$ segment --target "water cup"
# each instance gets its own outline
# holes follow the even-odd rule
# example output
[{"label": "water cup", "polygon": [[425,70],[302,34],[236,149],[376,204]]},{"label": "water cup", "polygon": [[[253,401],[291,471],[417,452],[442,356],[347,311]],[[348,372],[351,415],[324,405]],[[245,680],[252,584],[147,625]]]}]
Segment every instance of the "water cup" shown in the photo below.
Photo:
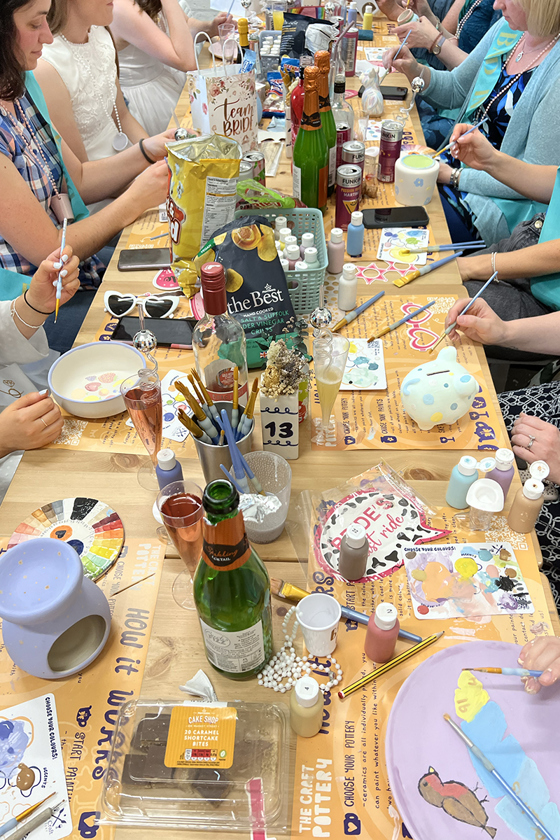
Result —
[{"label": "water cup", "polygon": [[341,616],[341,606],[334,597],[319,593],[312,593],[301,600],[296,607],[296,613],[297,619],[302,629],[305,644],[309,652],[313,656],[321,657],[330,655],[336,648],[338,629]]},{"label": "water cup", "polygon": [[491,479],[483,478],[474,482],[469,488],[466,499],[467,503],[470,507],[469,516],[469,526],[472,531],[486,531],[490,530],[491,525],[494,514],[503,510],[504,504],[504,494],[501,486],[496,482]]},{"label": "water cup", "polygon": [[[278,538],[284,529],[289,507],[292,473],[290,465],[283,457],[271,452],[256,451],[246,454],[246,461],[260,483],[265,493],[272,493],[280,500],[280,507],[268,513],[257,510],[252,514],[251,509],[243,509],[246,532],[249,541],[259,544],[271,543]],[[229,472],[234,475],[232,467]]]},{"label": "water cup", "polygon": [[237,28],[234,23],[225,23],[218,26],[218,31],[222,53],[223,62],[232,63],[237,55],[237,44],[234,39]]}]

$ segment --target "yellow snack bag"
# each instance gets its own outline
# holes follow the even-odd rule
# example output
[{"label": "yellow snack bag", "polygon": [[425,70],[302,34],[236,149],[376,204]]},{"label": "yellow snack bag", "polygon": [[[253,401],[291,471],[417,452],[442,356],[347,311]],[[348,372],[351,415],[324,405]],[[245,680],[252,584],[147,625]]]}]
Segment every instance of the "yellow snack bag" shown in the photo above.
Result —
[{"label": "yellow snack bag", "polygon": [[241,148],[236,141],[219,135],[209,135],[174,142],[167,144],[169,175],[169,186],[167,204],[173,259],[173,268],[177,276],[184,271],[189,274],[190,262],[217,229],[233,220],[236,208],[237,193],[236,188],[242,154]]}]

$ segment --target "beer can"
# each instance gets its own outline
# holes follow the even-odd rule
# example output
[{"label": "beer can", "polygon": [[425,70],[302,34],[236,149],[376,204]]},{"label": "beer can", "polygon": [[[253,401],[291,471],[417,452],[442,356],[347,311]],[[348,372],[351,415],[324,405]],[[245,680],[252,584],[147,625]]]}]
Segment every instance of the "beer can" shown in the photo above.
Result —
[{"label": "beer can", "polygon": [[264,186],[266,186],[265,164],[265,158],[264,154],[258,151],[254,151],[248,153],[243,156],[243,160],[246,161],[251,162],[253,166],[253,179],[259,182]]},{"label": "beer can", "polygon": [[253,178],[253,162],[241,159],[240,163],[238,180],[242,181],[244,180],[248,180]]},{"label": "beer can", "polygon": [[365,156],[365,145],[362,141],[352,140],[351,141],[345,142],[342,147],[342,163],[345,164],[358,165],[363,173]]},{"label": "beer can", "polygon": [[359,203],[361,194],[362,174],[361,168],[357,165],[347,164],[343,164],[337,169],[336,184],[336,198],[335,227],[347,230],[351,217],[352,212],[359,210]]},{"label": "beer can", "polygon": [[382,182],[390,183],[394,182],[396,160],[399,158],[401,150],[403,131],[403,124],[394,120],[384,120],[381,124],[381,134],[379,155],[378,180]]}]

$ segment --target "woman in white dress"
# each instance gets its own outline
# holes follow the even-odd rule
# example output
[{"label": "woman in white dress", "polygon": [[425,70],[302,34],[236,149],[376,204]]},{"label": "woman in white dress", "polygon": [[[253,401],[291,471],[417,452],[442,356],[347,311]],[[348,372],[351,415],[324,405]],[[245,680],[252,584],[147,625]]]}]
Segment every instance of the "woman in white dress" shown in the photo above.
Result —
[{"label": "woman in white dress", "polygon": [[188,17],[190,12],[185,0],[114,0],[114,15],[111,30],[117,46],[120,71],[120,83],[131,113],[150,133],[159,133],[167,127],[185,83],[186,71],[196,69],[192,34],[203,30],[212,37],[218,34],[218,26],[232,19],[225,12],[220,14],[212,21],[199,21]]}]

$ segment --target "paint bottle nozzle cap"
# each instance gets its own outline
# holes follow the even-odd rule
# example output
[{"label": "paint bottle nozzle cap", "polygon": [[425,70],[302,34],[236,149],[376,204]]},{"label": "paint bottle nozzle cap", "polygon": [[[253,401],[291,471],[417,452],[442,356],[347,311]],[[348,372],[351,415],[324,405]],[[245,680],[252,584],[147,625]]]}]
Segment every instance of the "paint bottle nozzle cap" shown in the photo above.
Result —
[{"label": "paint bottle nozzle cap", "polygon": [[305,248],[314,246],[314,234],[310,232],[306,232],[302,234],[301,240],[302,244]]},{"label": "paint bottle nozzle cap", "polygon": [[492,479],[484,478],[476,480],[469,488],[466,497],[466,501],[469,506],[479,510],[496,513],[502,511],[504,506],[504,494],[501,485]]},{"label": "paint bottle nozzle cap", "polygon": [[280,259],[280,262],[284,271],[288,271],[289,269],[289,261],[286,259]]},{"label": "paint bottle nozzle cap", "polygon": [[514,458],[514,453],[510,450],[505,448],[501,448],[496,451],[495,456],[496,464],[496,468],[500,470],[505,471],[509,470],[513,466]]},{"label": "paint bottle nozzle cap", "polygon": [[317,262],[317,249],[313,246],[304,248],[304,260],[309,264],[307,265]]},{"label": "paint bottle nozzle cap", "polygon": [[157,459],[158,465],[162,470],[167,471],[171,470],[175,467],[176,461],[176,456],[172,449],[167,448],[158,451],[157,455]]},{"label": "paint bottle nozzle cap", "polygon": [[294,689],[298,703],[302,706],[307,707],[312,707],[317,701],[319,693],[319,685],[316,679],[310,676],[305,676],[300,678],[295,682]]},{"label": "paint bottle nozzle cap", "polygon": [[477,462],[475,458],[471,456],[463,456],[460,460],[458,465],[458,469],[461,474],[466,476],[470,476],[476,473],[478,466]]},{"label": "paint bottle nozzle cap", "polygon": [[286,258],[289,260],[298,260],[300,256],[300,250],[298,246],[294,244],[288,244],[284,250],[285,259]]},{"label": "paint bottle nozzle cap", "polygon": [[363,215],[362,211],[353,211],[351,215],[351,224],[358,227],[363,224]]},{"label": "paint bottle nozzle cap", "polygon": [[544,492],[544,485],[542,481],[532,478],[527,480],[523,486],[523,494],[527,499],[534,500],[540,499]]},{"label": "paint bottle nozzle cap", "polygon": [[382,602],[377,607],[375,611],[374,618],[375,623],[381,630],[391,630],[395,625],[398,618],[398,613],[396,607],[392,604]]},{"label": "paint bottle nozzle cap", "polygon": [[355,523],[352,523],[348,528],[345,535],[345,542],[352,548],[361,548],[366,540],[366,532],[363,526]]},{"label": "paint bottle nozzle cap", "polygon": [[284,216],[277,216],[275,220],[275,228],[278,232],[279,231],[283,228],[287,227],[287,218]]},{"label": "paint bottle nozzle cap", "polygon": [[365,13],[372,13],[373,11],[373,6],[368,4],[365,8]]},{"label": "paint bottle nozzle cap", "polygon": [[338,228],[332,228],[331,233],[330,239],[331,243],[336,244],[343,242],[343,233],[342,229]]},{"label": "paint bottle nozzle cap", "polygon": [[529,471],[532,478],[538,480],[542,482],[548,477],[550,470],[549,466],[544,460],[539,460],[532,463],[529,467]]},{"label": "paint bottle nozzle cap", "polygon": [[478,469],[486,473],[492,470],[496,467],[496,459],[491,457],[486,458],[477,463]]},{"label": "paint bottle nozzle cap", "polygon": [[295,264],[295,270],[298,271],[306,271],[308,267],[308,266],[306,262],[302,260],[298,260]]},{"label": "paint bottle nozzle cap", "polygon": [[355,279],[357,272],[357,267],[352,263],[348,263],[343,265],[343,279],[347,280],[351,280]]}]

